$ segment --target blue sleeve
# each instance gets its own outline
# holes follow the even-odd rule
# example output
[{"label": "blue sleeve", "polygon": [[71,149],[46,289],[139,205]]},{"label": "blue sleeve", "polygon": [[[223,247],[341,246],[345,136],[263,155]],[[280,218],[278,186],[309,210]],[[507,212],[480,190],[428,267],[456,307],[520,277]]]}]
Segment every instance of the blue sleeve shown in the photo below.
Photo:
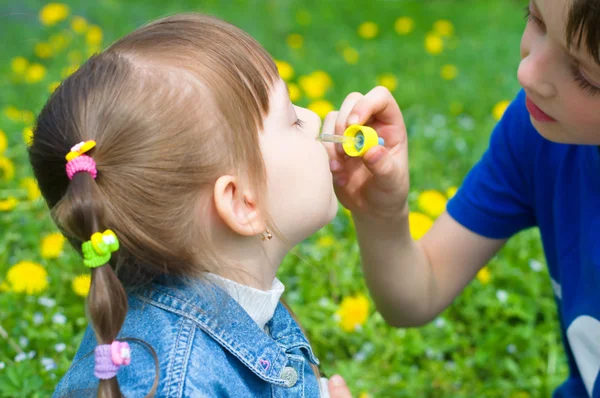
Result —
[{"label": "blue sleeve", "polygon": [[542,139],[532,125],[525,104],[525,93],[521,91],[507,109],[502,119],[495,127],[491,137],[488,149],[480,160],[468,174],[458,192],[448,203],[447,209],[449,214],[458,222],[475,233],[492,239],[506,239],[520,231],[536,224],[533,206],[534,190],[533,183],[534,164],[532,154]]}]

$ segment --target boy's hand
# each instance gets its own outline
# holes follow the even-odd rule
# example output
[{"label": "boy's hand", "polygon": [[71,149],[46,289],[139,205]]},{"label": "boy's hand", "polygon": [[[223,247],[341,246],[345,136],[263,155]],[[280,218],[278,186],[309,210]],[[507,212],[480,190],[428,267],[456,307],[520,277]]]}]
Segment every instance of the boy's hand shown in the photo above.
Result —
[{"label": "boy's hand", "polygon": [[323,125],[323,133],[341,135],[350,124],[360,124],[372,127],[385,141],[385,147],[379,146],[370,149],[362,159],[347,156],[340,144],[326,144],[327,148],[337,196],[343,206],[350,210],[355,217],[364,218],[386,219],[402,217],[406,217],[408,209],[406,202],[409,186],[408,157],[406,127],[399,107],[389,90],[383,87],[376,87],[365,95],[354,93],[347,96],[338,112],[332,112],[326,118]]},{"label": "boy's hand", "polygon": [[335,375],[330,378],[329,383],[328,381],[330,398],[352,398],[350,391],[345,383],[344,379],[340,375]]}]

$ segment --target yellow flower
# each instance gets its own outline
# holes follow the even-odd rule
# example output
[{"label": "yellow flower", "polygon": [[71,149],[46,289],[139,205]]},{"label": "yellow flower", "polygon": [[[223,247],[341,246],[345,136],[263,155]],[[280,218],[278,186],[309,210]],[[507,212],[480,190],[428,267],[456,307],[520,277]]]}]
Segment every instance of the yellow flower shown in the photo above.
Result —
[{"label": "yellow flower", "polygon": [[413,31],[414,27],[414,21],[412,18],[408,17],[399,17],[395,22],[395,31],[400,35],[405,35]]},{"label": "yellow flower", "polygon": [[443,194],[437,191],[433,190],[426,190],[421,193],[417,198],[417,202],[420,208],[426,213],[435,218],[442,214],[445,211],[447,199]]},{"label": "yellow flower", "polygon": [[13,292],[21,293],[34,294],[43,292],[48,287],[48,275],[46,269],[39,264],[27,261],[22,261],[9,268],[7,275],[7,280]]},{"label": "yellow flower", "polygon": [[505,111],[510,104],[510,101],[506,100],[505,100],[498,102],[494,107],[492,113],[495,120],[500,120],[502,117]]},{"label": "yellow flower", "polygon": [[31,146],[31,145],[33,141],[33,132],[32,128],[28,127],[25,127],[22,133],[24,141],[27,146]]},{"label": "yellow flower", "polygon": [[32,84],[41,81],[45,77],[46,73],[46,69],[42,64],[32,63],[27,69],[25,73],[25,81]]},{"label": "yellow flower", "polygon": [[448,198],[449,199],[453,197],[456,193],[458,189],[456,186],[450,186],[446,191],[446,195]]},{"label": "yellow flower", "polygon": [[430,33],[426,35],[425,42],[425,48],[427,52],[433,55],[436,55],[441,53],[443,49],[443,43],[442,39],[439,35],[432,33]]},{"label": "yellow flower", "polygon": [[366,392],[361,392],[358,397],[359,398],[371,398],[371,395]]},{"label": "yellow flower", "polygon": [[97,46],[101,44],[103,39],[103,32],[101,28],[99,26],[95,25],[91,25],[88,30],[86,36],[86,41],[88,45],[93,46]]},{"label": "yellow flower", "polygon": [[411,237],[415,240],[418,240],[424,236],[426,232],[430,229],[433,224],[433,220],[428,216],[422,213],[416,212],[409,212],[409,225]]},{"label": "yellow flower", "polygon": [[296,20],[298,24],[302,26],[306,26],[310,24],[312,18],[310,14],[307,10],[301,10],[297,12],[296,16]]},{"label": "yellow flower", "polygon": [[89,294],[91,283],[91,278],[90,274],[83,274],[75,277],[72,282],[72,289],[78,296],[85,297]]},{"label": "yellow flower", "polygon": [[41,195],[38,185],[35,179],[31,177],[27,177],[22,179],[19,186],[27,190],[27,195],[29,200],[32,201],[37,200]]},{"label": "yellow flower", "polygon": [[316,113],[322,119],[324,119],[328,113],[334,110],[334,107],[329,101],[325,100],[317,100],[308,105],[308,109],[309,109]]},{"label": "yellow flower", "polygon": [[89,57],[98,53],[101,51],[101,47],[98,45],[94,45],[96,46],[88,46],[87,50],[86,51],[86,56]]},{"label": "yellow flower", "polygon": [[25,72],[29,64],[29,62],[26,58],[20,56],[13,58],[11,61],[11,68],[14,73],[18,75],[23,75]]},{"label": "yellow flower", "polygon": [[20,110],[13,106],[9,106],[5,108],[4,109],[4,113],[7,118],[12,121],[15,122],[21,121],[21,115],[22,115]]},{"label": "yellow flower", "polygon": [[64,33],[58,33],[60,34],[56,34],[52,35],[49,39],[49,42],[51,46],[55,52],[58,52],[64,49],[68,44],[70,40],[69,39]]},{"label": "yellow flower", "polygon": [[61,82],[60,81],[56,81],[52,83],[48,86],[48,89],[51,94],[52,93],[60,86]]},{"label": "yellow flower", "polygon": [[347,332],[351,332],[355,330],[359,327],[365,324],[368,316],[369,306],[369,302],[367,298],[364,294],[359,294],[356,296],[345,297],[342,301],[339,310],[335,313],[339,318],[339,322],[343,330]]},{"label": "yellow flower", "polygon": [[1,129],[0,131],[0,154],[1,154],[7,149],[8,145],[7,139],[5,134]]},{"label": "yellow flower", "polygon": [[293,83],[288,83],[287,86],[288,86],[289,94],[291,102],[295,102],[299,100],[301,96],[301,92],[300,89],[297,84]]},{"label": "yellow flower", "polygon": [[286,40],[288,46],[293,49],[301,49],[304,43],[304,37],[299,34],[289,34]]},{"label": "yellow flower", "polygon": [[35,117],[34,113],[28,110],[24,110],[22,111],[21,112],[21,120],[26,123],[29,124],[33,124]]},{"label": "yellow flower", "polygon": [[315,99],[323,97],[326,92],[332,85],[331,79],[327,73],[323,71],[316,71],[306,76],[300,76],[298,80],[299,85],[306,94],[310,99]]},{"label": "yellow flower", "polygon": [[45,6],[41,9],[39,16],[40,20],[44,25],[48,26],[52,26],[62,21],[68,17],[70,10],[68,6],[64,4],[60,3],[50,3]]},{"label": "yellow flower", "polygon": [[0,179],[7,181],[9,181],[13,179],[15,174],[14,165],[12,161],[7,158],[3,157],[0,157]]},{"label": "yellow flower", "polygon": [[78,70],[79,66],[77,65],[71,65],[73,66],[63,68],[61,71],[61,78],[65,79]]},{"label": "yellow flower", "polygon": [[88,26],[87,20],[84,18],[80,16],[74,16],[71,21],[71,27],[74,32],[78,34],[83,34],[87,30]]},{"label": "yellow flower", "polygon": [[392,74],[391,73],[387,73],[387,74],[380,75],[377,79],[377,83],[378,85],[386,87],[388,90],[392,92],[396,90],[398,82],[397,78]]},{"label": "yellow flower", "polygon": [[483,285],[488,284],[491,279],[491,274],[487,266],[483,266],[477,274],[477,278]]},{"label": "yellow flower", "polygon": [[65,241],[65,237],[61,233],[57,232],[46,235],[41,241],[41,254],[42,258],[47,259],[55,259],[59,257],[63,250],[64,245]]},{"label": "yellow flower", "polygon": [[433,28],[435,32],[441,36],[445,37],[449,37],[453,35],[454,30],[454,26],[453,25],[450,21],[446,20],[439,20],[434,23]]},{"label": "yellow flower", "polygon": [[450,113],[455,116],[460,114],[463,112],[464,108],[463,104],[457,101],[454,101],[450,103]]},{"label": "yellow flower", "polygon": [[358,34],[361,38],[369,40],[374,38],[377,36],[379,29],[377,24],[373,22],[369,21],[361,24],[358,29]]},{"label": "yellow flower", "polygon": [[455,79],[458,75],[458,70],[456,66],[454,65],[448,64],[441,67],[440,73],[441,77],[445,80],[451,80]]},{"label": "yellow flower", "polygon": [[357,50],[351,47],[348,47],[343,50],[343,57],[345,61],[349,64],[354,64],[358,63],[359,58],[359,54]]},{"label": "yellow flower", "polygon": [[39,58],[44,59],[50,58],[53,54],[53,50],[50,44],[49,44],[45,42],[41,42],[36,44],[34,48],[34,52]]},{"label": "yellow flower", "polygon": [[332,247],[330,246],[334,245],[335,241],[330,235],[326,235],[319,238],[319,240],[317,242],[317,246],[323,248]]},{"label": "yellow flower", "polygon": [[16,198],[11,196],[4,200],[0,200],[0,211],[6,212],[9,211],[13,210],[18,204],[18,202]]},{"label": "yellow flower", "polygon": [[275,60],[275,63],[281,77],[284,81],[287,81],[294,77],[294,70],[292,66],[288,63],[284,61],[281,61]]}]

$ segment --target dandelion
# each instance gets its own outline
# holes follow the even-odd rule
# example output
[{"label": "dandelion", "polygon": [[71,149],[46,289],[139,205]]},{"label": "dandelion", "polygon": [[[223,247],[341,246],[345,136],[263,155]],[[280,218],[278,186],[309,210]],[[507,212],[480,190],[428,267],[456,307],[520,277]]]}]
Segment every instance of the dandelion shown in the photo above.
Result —
[{"label": "dandelion", "polygon": [[89,293],[91,282],[91,276],[88,274],[83,274],[74,278],[72,284],[72,288],[76,295],[83,297],[86,297]]},{"label": "dandelion", "polygon": [[48,286],[48,275],[46,269],[37,263],[26,261],[22,261],[9,268],[7,275],[7,279],[12,291],[19,293],[34,294],[42,293]]},{"label": "dandelion", "polygon": [[0,154],[1,154],[7,149],[8,145],[7,139],[5,134],[4,131],[0,130]]},{"label": "dandelion", "polygon": [[300,89],[298,85],[294,83],[288,83],[287,85],[291,102],[295,102],[299,100],[301,97],[301,93]]},{"label": "dandelion", "polygon": [[388,74],[383,74],[377,77],[377,84],[385,87],[391,92],[395,91],[397,87],[398,83],[397,77],[390,73],[386,73]]},{"label": "dandelion", "polygon": [[361,24],[358,28],[358,35],[362,38],[368,40],[375,38],[377,36],[379,29],[378,25],[373,22],[369,21]]},{"label": "dandelion", "polygon": [[275,63],[279,73],[281,77],[284,81],[287,81],[294,77],[294,70],[292,66],[288,63],[284,61],[281,61],[275,60]]},{"label": "dandelion", "polygon": [[59,81],[54,81],[56,82],[52,82],[48,87],[49,94],[50,93],[54,93],[54,91],[60,86],[61,82]]},{"label": "dandelion", "polygon": [[328,113],[334,110],[334,107],[329,101],[325,100],[317,100],[308,105],[308,109],[311,110],[317,114],[322,119],[324,119]]},{"label": "dandelion", "polygon": [[492,114],[495,120],[500,120],[510,103],[510,101],[506,100],[504,100],[499,102],[495,105],[493,109]]},{"label": "dandelion", "polygon": [[71,66],[63,68],[61,71],[61,78],[65,79],[78,70],[79,66],[77,65],[71,65]]},{"label": "dandelion", "polygon": [[42,8],[39,15],[40,20],[44,25],[48,26],[52,26],[64,20],[69,16],[70,10],[68,6],[64,4],[60,3],[49,3]]},{"label": "dandelion", "polygon": [[454,65],[449,64],[442,66],[440,70],[440,74],[443,79],[448,81],[453,80],[458,76],[458,68]]},{"label": "dandelion", "polygon": [[15,174],[15,170],[13,162],[9,159],[5,157],[0,157],[0,180],[9,181],[13,179]]},{"label": "dandelion", "polygon": [[454,31],[454,27],[452,23],[450,21],[446,20],[437,20],[433,25],[433,30],[438,34],[443,37],[449,37],[453,35]]},{"label": "dandelion", "polygon": [[323,97],[327,91],[332,85],[332,80],[326,72],[322,71],[316,71],[308,75],[304,76],[300,76],[298,80],[299,85],[306,94],[310,99],[317,99]]},{"label": "dandelion", "polygon": [[496,296],[498,300],[502,303],[504,303],[508,300],[509,294],[504,290],[499,290],[496,292]]},{"label": "dandelion", "polygon": [[42,65],[37,63],[33,63],[26,69],[25,74],[25,81],[28,83],[33,84],[38,82],[42,80],[46,75],[46,68]]},{"label": "dandelion", "polygon": [[59,352],[57,353],[63,352],[66,348],[66,344],[64,343],[56,343],[54,347],[55,351]]},{"label": "dandelion", "polygon": [[103,39],[103,32],[101,28],[99,26],[95,25],[91,25],[88,30],[86,34],[86,41],[88,45],[93,46],[97,46],[101,44]]},{"label": "dandelion", "polygon": [[484,267],[480,269],[476,276],[477,279],[484,285],[485,285],[489,283],[491,279],[491,274],[488,267],[484,265]]},{"label": "dandelion", "polygon": [[18,205],[18,201],[15,197],[9,196],[8,198],[4,200],[0,200],[0,212],[7,212],[12,210]]},{"label": "dandelion", "polygon": [[433,55],[437,55],[441,53],[444,45],[441,37],[436,34],[430,33],[425,36],[425,49],[428,53]]},{"label": "dandelion", "polygon": [[414,21],[412,18],[408,17],[399,17],[395,22],[395,23],[394,27],[396,32],[400,35],[406,35],[413,31],[414,27]]},{"label": "dandelion", "polygon": [[71,21],[71,28],[74,32],[78,34],[82,34],[85,33],[88,27],[88,24],[86,19],[80,16],[74,16]]},{"label": "dandelion", "polygon": [[51,57],[53,55],[53,51],[51,45],[45,42],[41,42],[36,44],[34,48],[34,52],[36,56],[42,59],[46,59]]},{"label": "dandelion", "polygon": [[312,18],[310,14],[307,10],[299,10],[296,15],[296,21],[299,25],[304,26],[308,26],[311,22]]},{"label": "dandelion", "polygon": [[20,56],[13,58],[11,61],[11,68],[14,73],[18,75],[23,75],[25,72],[29,64],[29,62],[26,58]]},{"label": "dandelion", "polygon": [[317,246],[321,248],[325,248],[330,247],[334,245],[335,241],[330,235],[326,235],[319,238],[319,240],[317,242]]},{"label": "dandelion", "polygon": [[68,35],[65,32],[61,33],[55,34],[51,36],[50,35],[49,42],[52,48],[55,52],[59,52],[63,50],[68,44],[70,41],[70,36],[66,36]]},{"label": "dandelion", "polygon": [[61,313],[56,313],[52,318],[52,322],[55,324],[59,325],[63,325],[66,324],[66,316]]},{"label": "dandelion", "polygon": [[433,224],[433,220],[428,216],[422,213],[416,212],[409,212],[409,227],[411,236],[414,240],[418,240],[425,235],[426,232],[430,229]]},{"label": "dandelion", "polygon": [[450,186],[446,191],[446,195],[448,198],[449,199],[453,197],[456,193],[458,189],[456,186]]},{"label": "dandelion", "polygon": [[24,142],[27,146],[31,146],[31,145],[33,141],[33,131],[31,127],[28,127],[24,128],[22,133]]},{"label": "dandelion", "polygon": [[426,190],[419,195],[417,199],[418,206],[424,211],[431,216],[435,218],[442,214],[445,210],[447,201],[446,197],[441,193],[437,191],[433,190]]},{"label": "dandelion", "polygon": [[343,50],[342,54],[345,61],[349,64],[357,64],[359,59],[359,54],[357,50],[351,47],[348,47]]},{"label": "dandelion", "polygon": [[287,36],[286,41],[287,45],[291,48],[294,49],[298,49],[302,48],[304,43],[304,39],[302,35],[294,33]]},{"label": "dandelion", "polygon": [[55,232],[47,235],[43,237],[40,244],[41,250],[41,254],[42,258],[47,259],[55,259],[59,257],[63,250],[64,245],[65,241],[65,237],[59,232]]},{"label": "dandelion", "polygon": [[47,297],[41,297],[38,299],[38,303],[43,306],[47,308],[52,308],[56,305],[56,301],[54,299]]},{"label": "dandelion", "polygon": [[22,120],[22,114],[20,110],[13,106],[9,106],[5,108],[4,108],[3,112],[8,119],[14,122],[17,122]]},{"label": "dandelion", "polygon": [[335,313],[338,317],[340,325],[344,331],[351,332],[365,324],[368,316],[369,308],[369,302],[367,298],[364,294],[359,294],[355,296],[345,297],[342,301],[339,310]]}]

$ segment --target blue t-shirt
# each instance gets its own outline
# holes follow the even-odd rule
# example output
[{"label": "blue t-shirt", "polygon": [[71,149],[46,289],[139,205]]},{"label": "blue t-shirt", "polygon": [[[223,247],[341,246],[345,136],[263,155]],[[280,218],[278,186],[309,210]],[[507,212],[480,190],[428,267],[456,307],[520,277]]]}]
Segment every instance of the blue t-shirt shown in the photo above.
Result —
[{"label": "blue t-shirt", "polygon": [[488,150],[468,175],[456,195],[448,204],[448,212],[458,222],[475,233],[491,238],[507,238],[524,229],[537,226],[540,230],[559,313],[562,334],[570,369],[570,378],[555,391],[554,397],[600,397],[600,154],[597,146],[558,144],[543,138],[532,125],[525,104],[525,94],[522,90],[509,107],[493,132]]}]

